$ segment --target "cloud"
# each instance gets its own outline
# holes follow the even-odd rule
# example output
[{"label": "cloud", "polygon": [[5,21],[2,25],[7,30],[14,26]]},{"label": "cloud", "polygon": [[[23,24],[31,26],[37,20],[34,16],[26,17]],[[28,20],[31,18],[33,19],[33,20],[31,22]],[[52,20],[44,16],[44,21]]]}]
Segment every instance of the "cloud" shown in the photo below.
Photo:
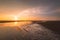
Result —
[{"label": "cloud", "polygon": [[[10,14],[8,15],[12,14],[17,15],[15,14],[20,15],[21,18],[21,16],[25,17],[29,17],[27,16],[31,17],[31,16],[35,17],[39,17],[43,16],[45,18],[46,17],[51,18],[51,17],[55,18],[59,18],[60,20],[59,16],[60,18],[60,10],[59,12],[60,8],[60,0],[26,0],[28,1],[24,0],[2,0],[4,1],[0,1],[0,6],[1,10],[0,8],[0,14],[3,14],[1,13],[6,14]],[[29,12],[28,13],[28,11],[29,11]],[[24,15],[25,16],[23,16],[23,15]]]},{"label": "cloud", "polygon": [[[32,18],[36,17],[37,18],[40,20],[41,19],[41,20],[45,19],[46,20],[60,20],[59,16],[60,18],[59,14],[60,16],[60,13],[58,13],[58,9],[56,10],[51,10],[50,7],[36,6],[38,7],[34,7],[23,10],[18,14],[20,17]],[[40,18],[40,19],[39,19],[39,18]]]}]

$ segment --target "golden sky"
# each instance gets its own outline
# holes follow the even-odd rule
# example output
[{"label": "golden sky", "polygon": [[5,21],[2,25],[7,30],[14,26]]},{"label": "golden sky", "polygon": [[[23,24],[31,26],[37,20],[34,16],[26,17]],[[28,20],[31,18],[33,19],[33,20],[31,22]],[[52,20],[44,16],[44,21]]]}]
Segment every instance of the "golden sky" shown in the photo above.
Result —
[{"label": "golden sky", "polygon": [[[23,0],[23,1],[18,1],[18,0],[3,0],[3,1],[0,1],[0,20],[60,20],[60,11],[59,10],[60,10],[60,7],[59,6],[60,6],[59,4],[60,4],[58,1],[57,2],[54,2],[52,1],[52,4],[51,1],[49,2],[48,1],[45,1],[45,2],[44,1],[41,2],[41,1],[39,1],[37,0],[37,1],[26,1],[26,0],[25,1]],[[53,5],[52,5],[53,4]],[[58,4],[58,5],[57,4]],[[57,5],[57,6],[56,5]]]}]

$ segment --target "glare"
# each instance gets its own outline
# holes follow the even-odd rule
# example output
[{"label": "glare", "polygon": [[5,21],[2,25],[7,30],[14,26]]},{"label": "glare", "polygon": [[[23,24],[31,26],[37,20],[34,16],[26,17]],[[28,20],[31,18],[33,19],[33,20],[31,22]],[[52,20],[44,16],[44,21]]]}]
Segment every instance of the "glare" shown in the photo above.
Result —
[{"label": "glare", "polygon": [[18,20],[18,17],[16,16],[14,16],[14,20]]},{"label": "glare", "polygon": [[17,15],[9,15],[11,16],[11,20],[16,20],[14,21],[19,20],[19,16]]},{"label": "glare", "polygon": [[14,16],[14,20],[17,21],[13,23],[16,25],[18,24],[17,19],[18,21],[18,16]]}]

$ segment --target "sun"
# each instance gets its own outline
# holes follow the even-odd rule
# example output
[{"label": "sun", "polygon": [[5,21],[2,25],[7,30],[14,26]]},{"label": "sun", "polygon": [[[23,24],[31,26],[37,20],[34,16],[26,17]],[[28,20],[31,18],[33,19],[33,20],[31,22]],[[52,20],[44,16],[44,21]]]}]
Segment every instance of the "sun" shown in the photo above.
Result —
[{"label": "sun", "polygon": [[16,25],[18,24],[17,19],[18,21],[18,16],[14,16],[14,20],[17,21],[13,23]]},{"label": "sun", "polygon": [[19,16],[17,15],[9,15],[11,16],[11,20],[19,20]]},{"label": "sun", "polygon": [[16,16],[14,16],[14,20],[18,20],[18,17]]}]

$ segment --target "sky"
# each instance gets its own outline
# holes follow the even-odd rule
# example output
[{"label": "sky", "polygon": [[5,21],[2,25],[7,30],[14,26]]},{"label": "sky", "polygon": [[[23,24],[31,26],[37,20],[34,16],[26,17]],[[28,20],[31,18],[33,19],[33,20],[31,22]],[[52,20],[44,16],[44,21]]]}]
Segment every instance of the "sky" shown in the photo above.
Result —
[{"label": "sky", "polygon": [[0,20],[13,20],[18,18],[19,20],[28,19],[29,21],[29,19],[33,20],[31,19],[36,20],[60,20],[60,0],[0,0]]}]

